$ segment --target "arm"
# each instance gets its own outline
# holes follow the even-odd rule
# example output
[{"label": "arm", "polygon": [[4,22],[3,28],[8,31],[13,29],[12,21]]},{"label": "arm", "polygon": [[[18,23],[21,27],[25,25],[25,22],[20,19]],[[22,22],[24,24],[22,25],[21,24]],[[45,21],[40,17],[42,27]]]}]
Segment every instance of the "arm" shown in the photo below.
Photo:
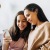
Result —
[{"label": "arm", "polygon": [[10,41],[11,39],[5,37],[5,34],[4,34],[2,46],[2,50],[8,50]]},{"label": "arm", "polygon": [[[50,40],[50,23],[47,23],[44,28],[45,34],[48,35],[48,40]],[[47,36],[46,35],[46,37],[47,37]]]},{"label": "arm", "polygon": [[50,50],[50,23],[49,23],[47,24],[46,24],[44,28],[46,35],[48,35],[48,37],[46,38],[48,38],[46,43],[44,44],[40,47],[41,49],[42,50]]},{"label": "arm", "polygon": [[3,39],[2,50],[8,50],[9,46],[9,41],[8,41],[5,39]]},{"label": "arm", "polygon": [[48,42],[40,47],[40,50],[50,50],[50,41],[48,41]]}]

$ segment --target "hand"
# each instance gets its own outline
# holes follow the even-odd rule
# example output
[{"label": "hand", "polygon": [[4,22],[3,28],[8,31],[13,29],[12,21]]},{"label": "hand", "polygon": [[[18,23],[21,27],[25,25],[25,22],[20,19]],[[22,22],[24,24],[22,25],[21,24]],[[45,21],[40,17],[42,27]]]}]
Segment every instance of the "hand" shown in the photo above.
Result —
[{"label": "hand", "polygon": [[4,33],[3,37],[3,41],[7,42],[11,42],[12,40],[10,36],[6,36],[6,33]]}]

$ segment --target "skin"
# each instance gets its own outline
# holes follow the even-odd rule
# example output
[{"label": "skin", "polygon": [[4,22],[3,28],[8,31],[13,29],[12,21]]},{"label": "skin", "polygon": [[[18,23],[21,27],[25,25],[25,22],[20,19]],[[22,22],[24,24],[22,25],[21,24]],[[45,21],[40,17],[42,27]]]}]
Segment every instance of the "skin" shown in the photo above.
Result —
[{"label": "skin", "polygon": [[42,22],[38,20],[40,19],[37,18],[37,13],[38,13],[35,9],[34,13],[33,11],[28,11],[30,10],[26,9],[24,11],[25,18],[26,16],[27,21],[33,25],[37,25],[37,26],[41,24],[42,24]]},{"label": "skin", "polygon": [[17,25],[22,32],[26,27],[27,25],[26,17],[25,19],[24,15],[18,15],[17,18]]}]

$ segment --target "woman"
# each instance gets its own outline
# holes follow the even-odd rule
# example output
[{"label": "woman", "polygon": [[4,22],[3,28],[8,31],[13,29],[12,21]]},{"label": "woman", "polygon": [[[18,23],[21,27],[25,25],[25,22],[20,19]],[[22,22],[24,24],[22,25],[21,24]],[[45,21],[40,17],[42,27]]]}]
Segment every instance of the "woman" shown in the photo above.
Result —
[{"label": "woman", "polygon": [[[25,8],[24,11],[25,18],[26,16],[27,21],[33,25],[36,25],[35,29],[29,34],[28,43],[28,50],[50,50],[50,41],[49,43],[50,37],[50,24],[43,11],[41,8],[41,7],[34,3],[30,3],[32,4],[28,4]],[[49,45],[48,46],[48,44],[49,44]]]},{"label": "woman", "polygon": [[[23,11],[19,11],[16,16],[15,19],[14,24],[10,29],[9,31],[11,38],[9,38],[9,39],[4,36],[4,42],[5,42],[2,47],[2,50],[23,50],[25,44],[27,40],[29,33],[31,29],[30,25],[31,27],[31,25],[32,24],[28,23],[24,15],[24,12]],[[11,40],[12,40],[12,41],[11,42]],[[6,46],[7,46],[7,47],[6,48]]]}]

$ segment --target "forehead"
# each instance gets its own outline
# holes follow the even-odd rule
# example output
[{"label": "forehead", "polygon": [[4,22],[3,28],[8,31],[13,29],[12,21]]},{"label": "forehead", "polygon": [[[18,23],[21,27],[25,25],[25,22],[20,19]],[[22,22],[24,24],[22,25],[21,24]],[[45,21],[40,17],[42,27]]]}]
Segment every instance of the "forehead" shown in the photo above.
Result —
[{"label": "forehead", "polygon": [[25,19],[25,16],[23,15],[18,15],[17,18],[17,20],[21,20]]},{"label": "forehead", "polygon": [[32,13],[31,12],[31,10],[30,12],[27,8],[25,11],[24,9],[24,14]]}]

